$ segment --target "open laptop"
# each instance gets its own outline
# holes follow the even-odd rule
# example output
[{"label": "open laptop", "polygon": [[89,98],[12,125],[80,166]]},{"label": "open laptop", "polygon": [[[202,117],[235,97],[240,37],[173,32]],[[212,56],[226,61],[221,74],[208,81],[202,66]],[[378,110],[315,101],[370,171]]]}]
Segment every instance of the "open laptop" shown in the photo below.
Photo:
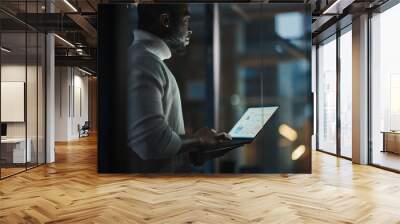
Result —
[{"label": "open laptop", "polygon": [[203,151],[204,152],[214,151],[221,150],[225,150],[229,148],[233,149],[243,145],[251,143],[261,131],[267,122],[269,120],[279,107],[277,106],[273,106],[269,107],[254,107],[248,108],[246,112],[242,116],[239,120],[230,131],[229,134],[232,138],[232,140],[227,140],[212,146],[207,146],[207,150]]}]

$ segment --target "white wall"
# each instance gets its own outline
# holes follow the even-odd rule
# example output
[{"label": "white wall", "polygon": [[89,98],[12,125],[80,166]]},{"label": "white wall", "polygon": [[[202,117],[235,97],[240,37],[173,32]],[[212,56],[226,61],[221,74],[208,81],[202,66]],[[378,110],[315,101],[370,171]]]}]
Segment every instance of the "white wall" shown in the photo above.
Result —
[{"label": "white wall", "polygon": [[69,105],[69,96],[68,96],[70,80],[69,73],[69,69],[66,67],[56,67],[55,70],[55,141],[68,141],[68,121],[69,113],[68,109]]},{"label": "white wall", "polygon": [[[26,82],[25,78],[26,74],[26,69],[25,64],[23,65],[14,64],[11,64],[7,65],[2,65],[1,68],[1,81],[17,81]],[[25,122],[7,122],[7,137],[25,137]],[[28,67],[28,74],[31,74],[30,70],[31,72],[32,67]],[[1,110],[5,110],[8,108],[1,108]]]},{"label": "white wall", "polygon": [[[35,76],[36,78],[36,67],[32,66],[25,67],[25,65],[11,64],[1,65],[1,81],[4,82],[13,82],[11,81],[26,82],[25,78],[26,74],[30,85],[36,85],[36,79],[34,82],[32,77]],[[36,88],[27,88],[27,102],[28,106],[34,107],[33,110],[31,108],[27,109],[29,113],[27,113],[28,128],[32,127],[36,131],[36,113],[34,114],[30,111],[37,110],[36,109]],[[24,122],[7,122],[7,137],[25,137],[25,127],[26,121]],[[29,105],[29,104],[35,100],[35,104]],[[1,108],[1,110],[5,110],[8,108]],[[28,130],[28,138],[29,137],[30,131]]]},{"label": "white wall", "polygon": [[72,126],[71,135],[75,137],[75,138],[79,136],[78,130],[77,128],[78,124],[83,125],[85,121],[88,121],[88,78],[86,75],[84,78],[80,72],[76,76],[76,69],[75,71],[73,87],[74,85],[73,99],[74,97],[74,108],[72,109],[73,113]]},{"label": "white wall", "polygon": [[81,72],[78,69],[70,67],[56,67],[56,74],[55,109],[56,130],[55,135],[55,141],[67,141],[79,138],[78,128],[78,124],[83,125],[85,121],[88,121],[88,78]]}]

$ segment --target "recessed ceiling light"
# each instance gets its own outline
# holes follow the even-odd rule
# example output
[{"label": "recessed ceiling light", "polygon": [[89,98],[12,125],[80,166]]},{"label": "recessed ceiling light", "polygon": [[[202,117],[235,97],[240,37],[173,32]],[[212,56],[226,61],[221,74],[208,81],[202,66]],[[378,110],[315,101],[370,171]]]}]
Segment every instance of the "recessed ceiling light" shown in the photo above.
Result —
[{"label": "recessed ceiling light", "polygon": [[69,6],[69,8],[71,8],[74,12],[78,12],[78,10],[67,0],[63,0],[65,4]]},{"label": "recessed ceiling light", "polygon": [[79,70],[85,74],[89,75],[90,77],[92,74],[85,70],[78,67],[78,71]]},{"label": "recessed ceiling light", "polygon": [[60,36],[56,34],[53,35],[58,38],[60,40],[69,46],[73,48],[75,48],[75,45],[74,45],[70,42]]},{"label": "recessed ceiling light", "polygon": [[350,5],[355,1],[353,0],[335,0],[328,8],[324,10],[322,14],[342,14],[344,9]]}]

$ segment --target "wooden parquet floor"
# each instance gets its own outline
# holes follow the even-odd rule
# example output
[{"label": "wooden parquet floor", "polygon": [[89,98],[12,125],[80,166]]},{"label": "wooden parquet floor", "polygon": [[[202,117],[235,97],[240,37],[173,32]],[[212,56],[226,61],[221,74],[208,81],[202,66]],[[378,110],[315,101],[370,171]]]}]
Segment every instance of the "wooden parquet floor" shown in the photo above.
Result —
[{"label": "wooden parquet floor", "polygon": [[343,223],[368,223],[375,224],[400,223],[400,175],[368,166],[352,165],[350,161],[336,158],[316,151],[313,155],[313,175],[272,175],[169,176],[162,177],[115,174],[99,175],[96,171],[96,139],[91,137],[66,144],[56,144],[56,163],[40,167],[7,179],[0,181],[0,223],[180,223]]}]

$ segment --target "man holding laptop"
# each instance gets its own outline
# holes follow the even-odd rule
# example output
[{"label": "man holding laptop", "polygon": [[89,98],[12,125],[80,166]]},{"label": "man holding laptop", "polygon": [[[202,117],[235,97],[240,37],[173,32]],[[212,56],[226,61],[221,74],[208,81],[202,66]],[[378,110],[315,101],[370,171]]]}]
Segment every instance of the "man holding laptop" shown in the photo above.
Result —
[{"label": "man holding laptop", "polygon": [[277,106],[273,106],[269,107],[258,107],[248,108],[246,112],[242,116],[240,119],[230,131],[229,135],[232,139],[224,141],[206,147],[202,150],[199,150],[192,153],[193,154],[194,164],[202,164],[206,160],[210,158],[214,158],[222,156],[227,152],[231,150],[239,147],[244,145],[252,143],[257,136],[261,131],[267,122],[269,120],[279,107]]},{"label": "man holding laptop", "polygon": [[127,144],[133,155],[126,159],[130,162],[130,172],[146,173],[165,172],[169,173],[184,172],[190,172],[191,165],[202,165],[205,160],[220,156],[232,149],[251,142],[273,112],[266,117],[258,115],[263,108],[250,109],[245,113],[246,119],[239,121],[230,133],[234,138],[224,132],[218,133],[214,129],[204,128],[197,131],[192,137],[185,134],[179,89],[176,80],[164,61],[172,56],[183,52],[189,43],[191,32],[189,28],[189,9],[187,4],[139,4],[138,11],[139,29],[134,31],[134,41],[128,49],[129,61],[130,66],[128,76],[128,126],[127,134],[128,140]]},{"label": "man holding laptop", "polygon": [[188,4],[138,4],[138,29],[134,31],[134,40],[128,50],[128,86],[127,97],[128,101],[127,112],[127,134],[128,140],[127,144],[129,153],[125,159],[128,163],[127,172],[146,173],[164,172],[162,173],[191,172],[191,161],[193,156],[190,152],[198,150],[200,146],[206,146],[213,145],[220,141],[230,139],[226,133],[217,133],[214,129],[204,128],[200,129],[192,136],[186,135],[184,126],[179,89],[174,76],[167,66],[164,61],[177,54],[182,54],[189,43],[191,32],[189,28],[190,17]]}]

